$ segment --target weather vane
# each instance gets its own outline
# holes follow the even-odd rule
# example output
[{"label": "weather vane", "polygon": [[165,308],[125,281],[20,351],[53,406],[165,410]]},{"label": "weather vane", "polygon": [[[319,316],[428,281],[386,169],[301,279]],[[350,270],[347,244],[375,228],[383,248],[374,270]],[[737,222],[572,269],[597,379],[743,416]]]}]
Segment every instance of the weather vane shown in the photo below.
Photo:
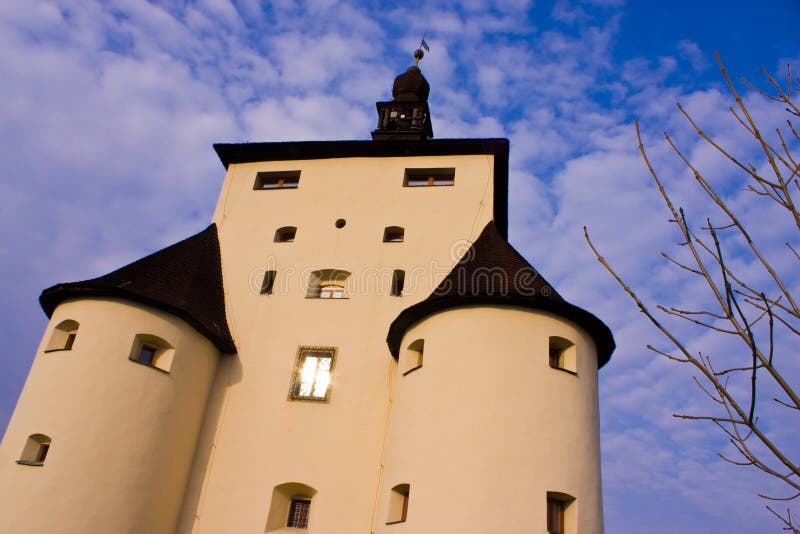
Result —
[{"label": "weather vane", "polygon": [[420,43],[420,48],[416,49],[413,54],[415,59],[415,66],[418,67],[420,61],[424,56],[423,49],[428,52],[430,51],[429,47],[426,41],[425,42],[425,37],[428,31],[424,32],[424,33]]}]

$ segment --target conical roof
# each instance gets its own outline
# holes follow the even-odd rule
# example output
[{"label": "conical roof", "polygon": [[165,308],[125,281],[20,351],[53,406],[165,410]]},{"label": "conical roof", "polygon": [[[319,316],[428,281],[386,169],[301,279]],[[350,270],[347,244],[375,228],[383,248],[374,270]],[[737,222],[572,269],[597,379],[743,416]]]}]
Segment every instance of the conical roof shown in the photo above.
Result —
[{"label": "conical roof", "polygon": [[68,299],[99,297],[118,298],[137,302],[161,309],[181,318],[210,340],[222,353],[235,353],[236,349],[229,330],[226,317],[219,245],[216,226],[212,224],[201,232],[103,276],[85,281],[58,284],[42,291],[39,301],[49,318],[57,306]]},{"label": "conical roof", "polygon": [[606,363],[615,347],[613,337],[607,326],[592,314],[565,301],[539,273],[500,234],[495,224],[492,220],[455,266],[428,298],[404,310],[390,326],[387,341],[392,355],[397,359],[403,335],[412,326],[423,319],[441,311],[465,306],[484,305],[505,305],[551,312],[577,323],[593,337],[597,348],[598,368]]}]

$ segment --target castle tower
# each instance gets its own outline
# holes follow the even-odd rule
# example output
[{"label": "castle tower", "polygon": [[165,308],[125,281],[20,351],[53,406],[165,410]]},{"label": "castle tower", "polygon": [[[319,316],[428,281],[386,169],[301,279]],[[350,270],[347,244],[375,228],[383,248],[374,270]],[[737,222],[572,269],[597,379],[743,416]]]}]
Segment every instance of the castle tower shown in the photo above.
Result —
[{"label": "castle tower", "polygon": [[104,277],[45,289],[40,302],[51,320],[0,450],[0,518],[21,532],[199,534],[253,532],[328,534],[385,533],[602,532],[597,391],[597,371],[614,351],[611,333],[596,317],[568,303],[507,242],[508,141],[504,139],[432,139],[427,83],[417,64],[395,80],[392,102],[377,102],[379,121],[370,141],[215,144],[226,174],[210,228]]}]

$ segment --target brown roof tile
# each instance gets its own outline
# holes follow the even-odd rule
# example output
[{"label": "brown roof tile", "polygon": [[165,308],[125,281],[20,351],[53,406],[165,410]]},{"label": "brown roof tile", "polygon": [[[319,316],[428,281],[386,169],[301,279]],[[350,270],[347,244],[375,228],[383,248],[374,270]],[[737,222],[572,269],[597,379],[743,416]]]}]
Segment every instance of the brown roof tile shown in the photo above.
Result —
[{"label": "brown roof tile", "polygon": [[98,297],[120,298],[146,304],[166,311],[183,319],[211,341],[222,353],[235,353],[236,349],[227,324],[219,246],[216,225],[212,224],[200,233],[165,248],[103,276],[85,281],[58,284],[43,291],[40,297],[40,304],[49,318],[60,303],[68,299]]},{"label": "brown roof tile", "polygon": [[408,328],[428,316],[448,309],[473,305],[506,305],[548,311],[569,319],[581,326],[592,336],[597,347],[598,367],[604,365],[610,358],[615,346],[612,334],[606,325],[592,314],[565,301],[552,287],[501,235],[492,220],[457,264],[427,299],[404,310],[390,326],[387,341],[392,355],[397,359],[402,338]]}]

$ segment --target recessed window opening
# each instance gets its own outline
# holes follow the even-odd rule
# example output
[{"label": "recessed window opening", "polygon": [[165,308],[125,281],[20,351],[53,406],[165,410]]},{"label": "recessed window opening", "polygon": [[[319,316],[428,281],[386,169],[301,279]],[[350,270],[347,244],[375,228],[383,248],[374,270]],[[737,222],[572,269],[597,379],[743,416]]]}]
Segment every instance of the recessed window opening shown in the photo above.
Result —
[{"label": "recessed window opening", "polygon": [[390,494],[389,505],[389,512],[387,520],[387,524],[403,522],[407,520],[410,490],[410,485],[404,482],[393,487]]},{"label": "recessed window opening", "polygon": [[309,278],[308,288],[306,298],[332,299],[347,299],[347,283],[351,273],[350,272],[336,269],[322,269],[312,272]]},{"label": "recessed window opening", "polygon": [[450,186],[454,185],[455,168],[410,168],[405,170],[404,182],[403,185],[407,187],[434,186]]},{"label": "recessed window opening", "polygon": [[405,271],[397,269],[393,271],[391,294],[393,296],[401,296],[403,295],[405,276]]},{"label": "recessed window opening", "polygon": [[266,171],[257,173],[253,189],[258,190],[285,189],[295,189],[299,187],[300,170],[292,170],[290,171]]},{"label": "recessed window opening", "polygon": [[287,522],[287,527],[300,528],[305,529],[308,525],[308,520],[310,512],[311,501],[304,498],[293,498],[290,505],[289,514]]},{"label": "recessed window opening", "polygon": [[24,465],[40,466],[44,463],[50,448],[52,439],[48,436],[43,434],[33,434],[28,437],[20,458],[17,463]]},{"label": "recessed window opening", "polygon": [[260,294],[272,294],[275,280],[276,278],[276,270],[265,270],[260,290]]},{"label": "recessed window opening", "polygon": [[547,530],[548,534],[571,534],[565,527],[565,519],[573,507],[574,497],[564,493],[558,492],[547,492]]},{"label": "recessed window opening", "polygon": [[129,357],[131,361],[167,372],[170,370],[174,354],[174,348],[166,341],[156,336],[148,334],[136,334],[134,341]]},{"label": "recessed window opening", "polygon": [[299,400],[327,401],[330,389],[331,377],[335,359],[336,349],[332,347],[300,347],[296,361],[290,394],[290,399]]},{"label": "recessed window opening", "polygon": [[394,243],[399,243],[404,241],[404,228],[397,226],[390,226],[385,228],[383,238],[383,242]]},{"label": "recessed window opening", "polygon": [[277,229],[274,238],[274,242],[280,242],[289,243],[294,242],[296,234],[297,228],[292,226],[286,226]]},{"label": "recessed window opening", "polygon": [[61,322],[55,327],[45,350],[47,352],[66,350],[71,350],[76,339],[79,323],[76,321],[69,319]]},{"label": "recessed window opening", "polygon": [[577,372],[576,349],[575,344],[564,338],[552,335],[549,339],[549,363],[551,367],[569,372],[574,374]]},{"label": "recessed window opening", "polygon": [[406,351],[405,358],[402,371],[404,376],[405,375],[423,366],[424,344],[424,339],[417,339],[409,345]]},{"label": "recessed window opening", "polygon": [[313,499],[317,491],[310,486],[296,482],[290,482],[275,486],[272,494],[265,532],[269,532],[289,528],[307,529],[310,523],[311,510]]}]

